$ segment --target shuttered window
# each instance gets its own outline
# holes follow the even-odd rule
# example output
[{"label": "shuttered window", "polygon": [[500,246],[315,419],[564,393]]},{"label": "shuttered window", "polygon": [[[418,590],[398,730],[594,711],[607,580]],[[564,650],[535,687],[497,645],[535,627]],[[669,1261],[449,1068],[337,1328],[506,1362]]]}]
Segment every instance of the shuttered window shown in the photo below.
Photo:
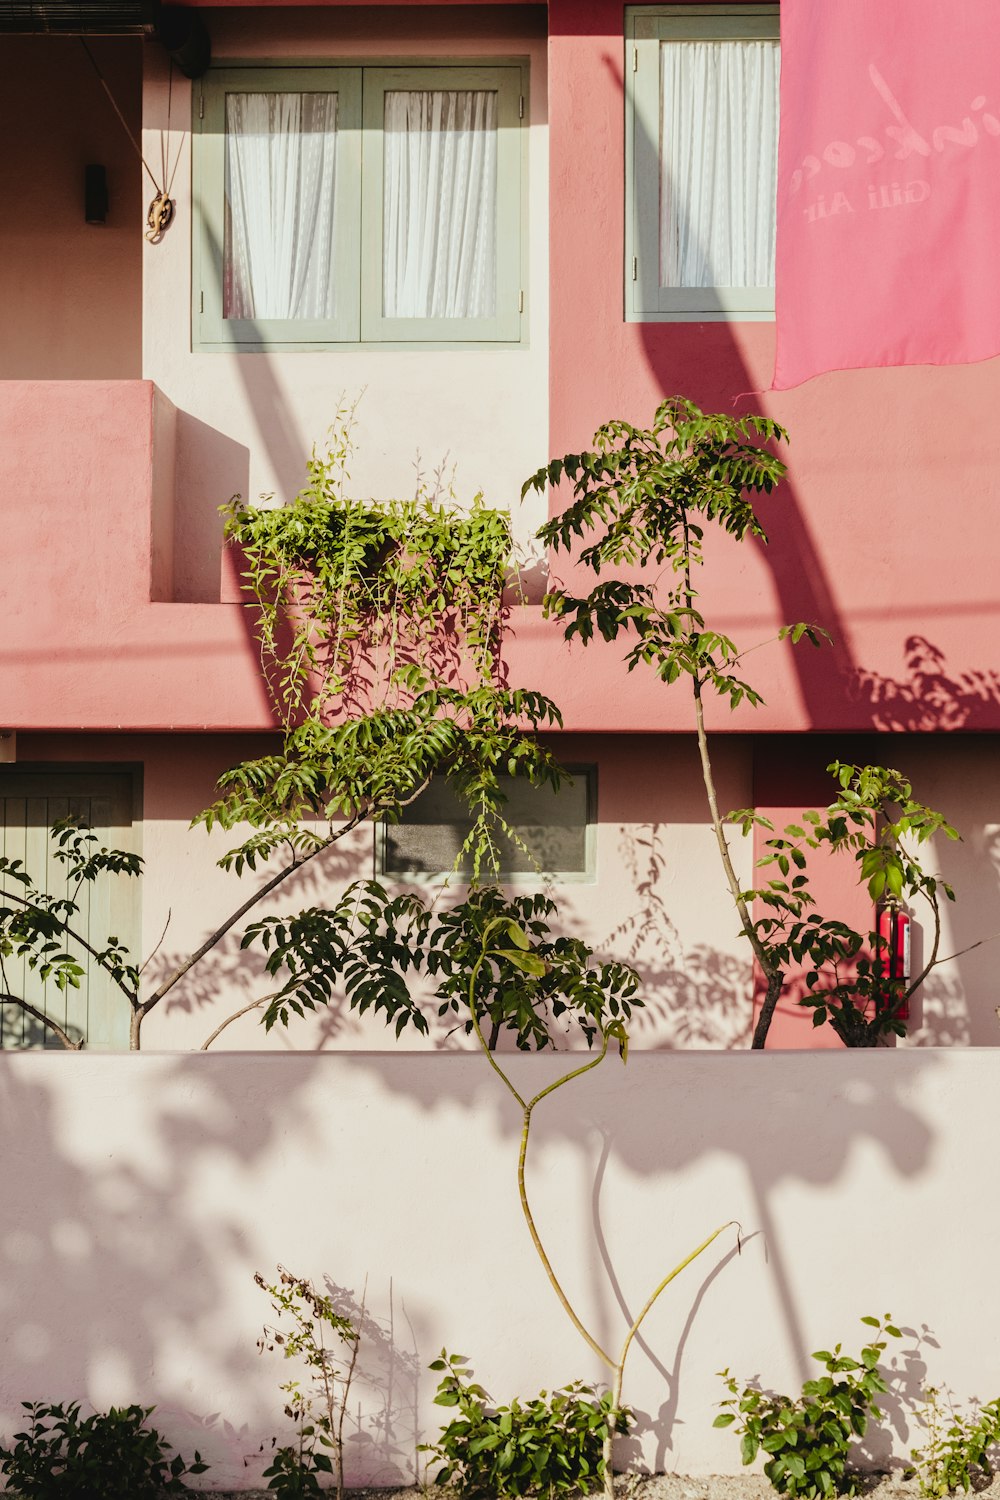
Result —
[{"label": "shuttered window", "polygon": [[195,237],[195,344],[199,349],[324,348],[354,344],[517,344],[522,338],[524,283],[522,272],[525,72],[520,64],[448,65],[231,67],[213,69],[198,86],[194,168],[199,231]]},{"label": "shuttered window", "polygon": [[[139,881],[134,877],[106,874],[73,890],[67,885],[66,866],[55,858],[51,824],[72,814],[92,826],[102,845],[137,852],[136,781],[132,773],[112,771],[53,772],[11,768],[0,771],[0,852],[8,859],[21,861],[38,888],[52,895],[71,895],[82,909],[71,925],[99,951],[115,936],[137,956],[139,947]],[[129,1010],[123,996],[83,947],[69,939],[65,946],[85,971],[79,987],[60,990],[52,979],[43,982],[23,958],[5,957],[0,978],[5,993],[17,995],[57,1022],[76,1040],[82,1038],[89,1048],[123,1048],[128,1046]],[[13,1004],[0,1004],[0,1045],[4,1048],[60,1047],[60,1043],[40,1023]],[[8,888],[17,895],[22,887],[11,882]]]},{"label": "shuttered window", "polygon": [[773,317],[780,50],[777,5],[740,3],[630,7],[625,21],[628,52],[626,310],[633,319],[756,319]]}]

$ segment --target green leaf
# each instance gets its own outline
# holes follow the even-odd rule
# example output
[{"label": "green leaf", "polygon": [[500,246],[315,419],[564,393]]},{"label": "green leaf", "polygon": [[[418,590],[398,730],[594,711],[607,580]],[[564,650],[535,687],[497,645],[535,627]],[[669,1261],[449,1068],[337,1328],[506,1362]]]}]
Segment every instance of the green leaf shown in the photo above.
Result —
[{"label": "green leaf", "polygon": [[753,1462],[759,1449],[759,1441],[755,1435],[750,1432],[746,1432],[742,1438],[741,1447],[741,1454],[742,1462],[744,1466],[748,1465]]},{"label": "green leaf", "polygon": [[530,948],[530,941],[527,935],[519,924],[510,920],[506,927],[507,933],[509,940],[513,942],[517,948],[525,951]]},{"label": "green leaf", "polygon": [[533,953],[527,953],[516,950],[497,950],[497,956],[501,957],[521,971],[538,978],[543,978],[547,972],[546,962]]}]

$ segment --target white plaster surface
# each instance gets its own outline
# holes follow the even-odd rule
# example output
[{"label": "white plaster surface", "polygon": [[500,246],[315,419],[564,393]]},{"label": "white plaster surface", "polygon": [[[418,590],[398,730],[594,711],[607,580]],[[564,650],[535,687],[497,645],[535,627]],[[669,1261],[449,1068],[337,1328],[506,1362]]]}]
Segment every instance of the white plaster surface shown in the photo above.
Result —
[{"label": "white plaster surface", "polygon": [[[382,1331],[362,1352],[360,1429],[372,1434],[388,1403],[391,1442],[363,1457],[352,1439],[351,1479],[396,1484],[412,1473],[414,1439],[437,1429],[427,1362],[444,1346],[467,1355],[497,1400],[603,1372],[557,1306],[519,1217],[514,1171],[521,1114],[479,1056],[394,1054],[2,1055],[1,1056],[0,1425],[8,1431],[21,1398],[156,1402],[159,1426],[181,1451],[204,1450],[216,1489],[260,1483],[259,1444],[285,1432],[278,1386],[290,1371],[254,1347],[267,1308],[251,1277],[281,1264],[361,1295]],[[613,1346],[657,1279],[722,1221],[740,1220],[742,1254],[730,1229],[666,1293],[629,1368],[627,1395],[641,1415],[642,1456],[649,1467],[692,1474],[738,1472],[737,1443],[711,1426],[721,1366],[785,1390],[809,1374],[811,1349],[860,1342],[859,1315],[890,1310],[907,1330],[894,1387],[905,1396],[924,1379],[985,1400],[1000,1391],[1000,1369],[991,1300],[1000,1216],[987,1182],[1000,1131],[996,1049],[903,1052],[634,1055],[624,1070],[616,1059],[539,1107],[527,1178],[539,1225],[567,1291],[598,1337]],[[509,1066],[522,1092],[548,1083],[566,1060],[516,1057]],[[896,1395],[887,1402],[897,1453],[914,1439]]]}]

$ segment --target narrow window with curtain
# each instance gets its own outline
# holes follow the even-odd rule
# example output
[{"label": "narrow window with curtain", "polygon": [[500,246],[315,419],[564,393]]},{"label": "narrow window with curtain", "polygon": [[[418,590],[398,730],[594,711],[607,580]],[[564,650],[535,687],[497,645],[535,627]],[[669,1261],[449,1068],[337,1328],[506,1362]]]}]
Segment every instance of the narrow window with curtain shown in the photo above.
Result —
[{"label": "narrow window with curtain", "polygon": [[660,42],[660,215],[659,238],[660,286],[666,288],[766,288],[774,285],[775,206],[777,161],[779,48],[777,40],[665,40]]},{"label": "narrow window with curtain", "polygon": [[462,319],[493,317],[497,307],[497,185],[498,97],[494,90],[434,90],[386,90],[384,103],[383,232],[382,299],[385,318]]},{"label": "narrow window with curtain", "polygon": [[330,319],[336,316],[335,212],[338,96],[336,92],[281,92],[227,92],[225,103],[225,233],[223,257],[223,318],[247,320],[288,319]]}]

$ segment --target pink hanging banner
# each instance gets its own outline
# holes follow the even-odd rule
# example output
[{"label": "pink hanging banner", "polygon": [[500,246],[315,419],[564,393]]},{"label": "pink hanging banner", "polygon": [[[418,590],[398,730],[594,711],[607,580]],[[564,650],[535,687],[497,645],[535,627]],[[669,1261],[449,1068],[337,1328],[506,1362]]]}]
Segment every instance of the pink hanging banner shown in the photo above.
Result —
[{"label": "pink hanging banner", "polygon": [[893,365],[970,363],[1000,355],[1000,0],[781,0],[781,118],[778,176],[776,291],[777,347],[773,389],[787,389],[827,371]]}]

